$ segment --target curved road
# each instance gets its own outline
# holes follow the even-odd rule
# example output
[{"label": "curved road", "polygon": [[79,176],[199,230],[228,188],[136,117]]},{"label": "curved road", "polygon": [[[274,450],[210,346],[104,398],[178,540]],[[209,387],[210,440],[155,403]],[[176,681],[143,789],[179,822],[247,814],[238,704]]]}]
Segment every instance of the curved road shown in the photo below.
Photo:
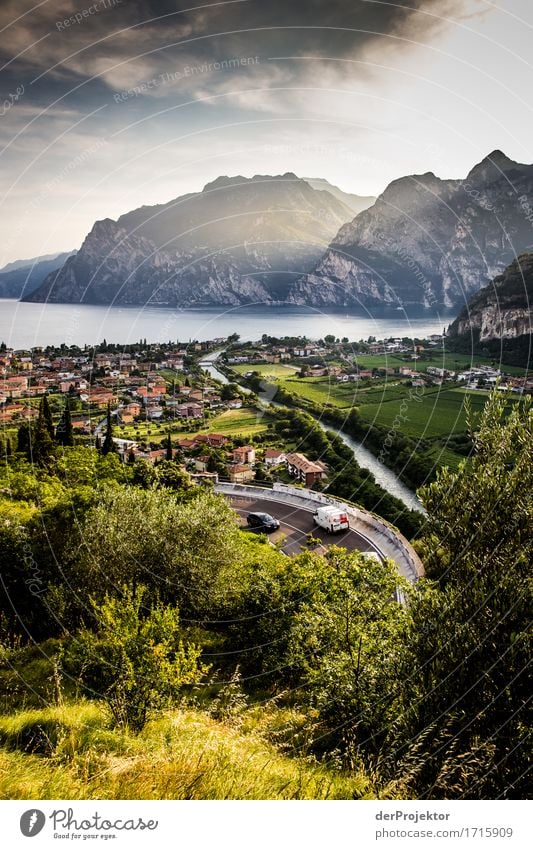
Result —
[{"label": "curved road", "polygon": [[281,525],[279,531],[269,534],[270,541],[274,542],[282,535],[286,536],[286,541],[282,549],[287,554],[294,554],[302,550],[307,550],[307,534],[311,533],[323,542],[323,546],[317,546],[315,550],[319,551],[330,545],[335,544],[350,550],[356,550],[376,553],[382,560],[382,555],[373,543],[362,534],[352,529],[335,534],[330,534],[315,525],[312,510],[301,507],[296,507],[275,501],[262,498],[258,499],[245,496],[232,496],[227,497],[234,510],[241,516],[242,522],[245,527],[247,514],[251,512],[267,512],[279,520]]}]

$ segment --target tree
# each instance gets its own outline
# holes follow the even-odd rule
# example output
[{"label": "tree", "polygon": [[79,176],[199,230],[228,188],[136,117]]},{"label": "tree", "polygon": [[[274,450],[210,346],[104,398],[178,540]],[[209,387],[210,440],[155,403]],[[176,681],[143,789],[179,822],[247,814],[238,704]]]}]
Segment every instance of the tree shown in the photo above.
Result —
[{"label": "tree", "polygon": [[533,461],[532,457],[533,421],[530,399],[511,404],[495,392],[486,405],[476,428],[469,427],[474,448],[471,460],[462,462],[457,471],[439,470],[436,481],[421,491],[421,497],[428,510],[428,529],[421,552],[428,572],[437,581],[415,597],[412,606],[412,622],[403,666],[398,664],[404,709],[393,731],[395,756],[390,764],[392,775],[407,770],[411,774],[409,792],[429,798],[456,797],[481,798],[526,797],[529,749],[525,711],[531,692],[527,671],[532,649],[531,633],[526,628],[533,604],[533,591],[530,565],[533,554]]},{"label": "tree", "polygon": [[106,431],[104,440],[102,445],[101,452],[104,455],[108,454],[115,451],[115,445],[113,439],[113,430],[110,401],[108,403],[107,408],[106,427]]},{"label": "tree", "polygon": [[[164,601],[177,603],[183,616],[194,619],[210,614],[236,583],[235,570],[240,562],[241,540],[235,513],[221,496],[200,490],[189,502],[178,503],[175,493],[169,488],[153,489],[123,488],[102,490],[99,504],[87,514],[83,528],[84,537],[90,541],[79,557],[79,569],[87,574],[87,583],[98,584],[100,591],[125,584],[133,589],[140,584],[146,585],[149,591],[159,594]],[[134,473],[142,467],[142,461],[135,461]]]},{"label": "tree", "polygon": [[396,566],[392,562],[378,563],[360,554],[332,546],[324,558],[307,558],[314,566],[312,579],[304,580],[309,567],[305,557],[301,558],[303,568],[298,577],[301,583],[302,597],[292,618],[290,637],[287,650],[287,661],[298,676],[298,682],[305,684],[306,696],[329,730],[328,747],[348,747],[368,738],[372,742],[367,748],[377,751],[389,725],[395,716],[394,685],[396,681],[394,662],[401,628],[409,613],[396,600],[398,585],[408,592],[407,584],[398,574]]},{"label": "tree", "polygon": [[24,423],[18,428],[17,435],[17,449],[16,449],[18,453],[24,453],[29,459],[30,453],[30,446],[31,442],[30,433],[30,428],[28,424]]},{"label": "tree", "polygon": [[72,423],[69,398],[67,397],[62,417],[58,425],[56,434],[58,443],[64,446],[72,447],[74,443]]},{"label": "tree", "polygon": [[97,633],[86,630],[76,640],[73,653],[80,666],[82,679],[88,688],[105,701],[116,725],[129,728],[136,732],[141,731],[152,714],[175,703],[185,686],[197,683],[209,669],[198,662],[202,650],[192,643],[185,644],[180,626],[178,609],[157,603],[150,608],[143,605],[144,588],[138,587],[134,595],[127,587],[119,598],[106,595],[103,602],[92,601]]},{"label": "tree", "polygon": [[[50,425],[51,415],[46,396],[43,396],[39,408],[39,413],[34,427],[30,431],[30,448],[31,458],[34,463],[39,466],[46,467],[51,459],[54,447],[54,442],[53,437],[50,432]],[[53,433],[53,423],[51,427]]]},{"label": "tree", "polygon": [[43,418],[46,428],[51,439],[54,440],[55,438],[55,429],[53,421],[53,417],[47,395],[45,394],[42,398],[40,406],[40,413],[42,413]]},{"label": "tree", "polygon": [[133,483],[138,486],[144,489],[149,489],[156,482],[157,474],[152,464],[142,457],[141,459],[135,460],[133,472]]},{"label": "tree", "polygon": [[189,474],[183,469],[174,460],[164,460],[158,464],[156,471],[156,478],[159,485],[173,490],[178,492],[182,492],[190,488],[191,482]]},{"label": "tree", "polygon": [[169,432],[165,441],[165,450],[166,448],[165,459],[168,461],[172,461],[173,457],[172,443],[171,438],[170,432]]},{"label": "tree", "polygon": [[221,390],[221,400],[230,400],[239,396],[239,386],[235,383],[230,383],[224,385]]}]

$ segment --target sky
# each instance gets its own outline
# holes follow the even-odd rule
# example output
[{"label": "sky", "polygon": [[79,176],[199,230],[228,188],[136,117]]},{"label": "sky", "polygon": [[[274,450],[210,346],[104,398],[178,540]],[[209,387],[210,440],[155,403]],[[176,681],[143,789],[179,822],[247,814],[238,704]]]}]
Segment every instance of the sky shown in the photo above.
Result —
[{"label": "sky", "polygon": [[281,174],[291,171],[303,177],[323,177],[344,190],[363,195],[378,195],[390,181],[407,174],[431,171],[443,178],[466,176],[471,167],[497,148],[519,162],[533,162],[532,69],[533,4],[528,0],[413,0],[395,3],[378,0],[235,0],[211,3],[130,0],[0,0],[0,184],[2,232],[0,264],[78,247],[95,221],[200,189],[219,175]]}]

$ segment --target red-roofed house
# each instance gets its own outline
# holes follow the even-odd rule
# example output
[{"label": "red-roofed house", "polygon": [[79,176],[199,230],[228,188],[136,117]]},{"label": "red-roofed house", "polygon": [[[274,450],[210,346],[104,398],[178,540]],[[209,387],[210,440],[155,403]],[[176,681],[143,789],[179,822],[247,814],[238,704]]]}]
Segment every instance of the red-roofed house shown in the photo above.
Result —
[{"label": "red-roofed house", "polygon": [[296,452],[287,455],[287,468],[290,475],[297,478],[301,482],[310,487],[317,481],[323,480],[326,476],[326,465],[320,461],[311,461],[305,455]]},{"label": "red-roofed house", "polygon": [[264,456],[264,461],[265,465],[270,466],[277,466],[282,464],[286,462],[287,456],[285,452],[279,449],[266,449]]}]

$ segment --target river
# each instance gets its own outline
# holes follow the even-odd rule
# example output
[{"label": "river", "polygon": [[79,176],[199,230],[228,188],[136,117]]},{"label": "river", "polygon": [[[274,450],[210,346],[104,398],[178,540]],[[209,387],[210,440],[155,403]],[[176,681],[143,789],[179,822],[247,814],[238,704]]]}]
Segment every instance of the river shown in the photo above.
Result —
[{"label": "river", "polygon": [[[317,422],[324,431],[331,431],[337,434],[342,441],[351,449],[358,464],[370,471],[379,485],[390,494],[398,498],[410,509],[425,513],[424,509],[416,494],[409,489],[392,470],[380,463],[372,453],[359,442],[354,439],[343,431],[338,429],[334,425],[329,425],[317,418]],[[200,364],[211,376],[225,384],[229,382],[227,378],[214,364],[223,350],[217,350],[206,356]],[[274,401],[263,399],[262,403],[266,405],[281,406]],[[241,387],[248,392],[247,388]]]},{"label": "river", "polygon": [[317,422],[323,430],[335,432],[339,437],[353,452],[355,458],[360,466],[370,471],[378,484],[390,494],[398,498],[410,509],[425,513],[423,506],[415,493],[408,488],[392,470],[380,463],[374,455],[368,449],[344,432],[331,425],[325,424],[317,418]]}]

